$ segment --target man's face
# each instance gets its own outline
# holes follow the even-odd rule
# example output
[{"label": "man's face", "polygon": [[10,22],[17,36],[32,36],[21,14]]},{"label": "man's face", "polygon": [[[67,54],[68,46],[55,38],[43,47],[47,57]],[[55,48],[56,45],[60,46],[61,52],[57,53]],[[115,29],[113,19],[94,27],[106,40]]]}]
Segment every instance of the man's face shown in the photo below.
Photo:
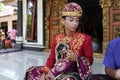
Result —
[{"label": "man's face", "polygon": [[65,31],[73,32],[76,31],[77,28],[79,24],[79,17],[66,17],[64,20]]}]

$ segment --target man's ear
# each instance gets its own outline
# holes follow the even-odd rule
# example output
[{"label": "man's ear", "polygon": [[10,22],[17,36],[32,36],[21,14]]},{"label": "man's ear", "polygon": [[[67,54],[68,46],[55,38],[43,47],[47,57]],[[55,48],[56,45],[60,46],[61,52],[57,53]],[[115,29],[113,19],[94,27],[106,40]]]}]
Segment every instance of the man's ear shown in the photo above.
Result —
[{"label": "man's ear", "polygon": [[62,22],[66,21],[62,18],[61,21]]},{"label": "man's ear", "polygon": [[65,21],[66,20],[62,18],[61,20],[61,24],[64,25]]}]

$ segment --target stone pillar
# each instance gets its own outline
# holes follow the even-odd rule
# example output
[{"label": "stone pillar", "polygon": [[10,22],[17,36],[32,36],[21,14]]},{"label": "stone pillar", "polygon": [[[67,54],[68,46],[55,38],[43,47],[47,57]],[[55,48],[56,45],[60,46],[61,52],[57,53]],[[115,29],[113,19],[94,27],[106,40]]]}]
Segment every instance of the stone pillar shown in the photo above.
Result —
[{"label": "stone pillar", "polygon": [[23,31],[22,33],[23,29],[22,31],[23,27],[23,23],[22,20],[23,22],[22,17],[23,19],[22,14],[22,10],[23,12],[22,7],[22,0],[18,0],[17,2],[18,10],[18,18],[17,16],[18,20],[18,36],[16,38],[16,44],[15,48],[22,49],[23,37]]}]

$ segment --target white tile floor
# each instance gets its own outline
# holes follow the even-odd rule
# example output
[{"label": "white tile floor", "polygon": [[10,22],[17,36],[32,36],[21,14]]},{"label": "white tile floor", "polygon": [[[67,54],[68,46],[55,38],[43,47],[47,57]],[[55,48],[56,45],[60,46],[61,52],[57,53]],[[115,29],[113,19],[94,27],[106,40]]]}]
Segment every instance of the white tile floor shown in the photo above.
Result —
[{"label": "white tile floor", "polygon": [[[25,72],[27,68],[33,65],[36,66],[41,66],[45,64],[46,60],[46,59],[49,54],[48,52],[42,52],[32,51],[25,50],[18,52],[14,52],[10,53],[0,54],[0,80],[23,80]],[[101,59],[95,58],[95,61],[93,65],[93,73],[104,73],[104,66],[102,64],[103,59]]]},{"label": "white tile floor", "polygon": [[99,58],[94,58],[94,62],[92,66],[92,69],[94,74],[105,74],[104,70],[103,59]]}]

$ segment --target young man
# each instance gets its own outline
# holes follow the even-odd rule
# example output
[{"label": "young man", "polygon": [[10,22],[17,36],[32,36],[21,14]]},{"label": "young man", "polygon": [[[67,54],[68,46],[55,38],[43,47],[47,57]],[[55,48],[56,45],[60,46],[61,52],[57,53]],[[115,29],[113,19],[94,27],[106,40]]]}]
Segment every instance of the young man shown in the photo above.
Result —
[{"label": "young man", "polygon": [[[76,3],[71,2],[66,5],[62,13],[62,19],[63,23],[64,31],[65,32],[54,35],[53,40],[53,42],[51,48],[51,52],[48,58],[45,66],[43,67],[34,67],[30,68],[26,74],[28,79],[33,80],[37,80],[37,78],[39,78],[38,80],[85,80],[87,76],[91,74],[91,70],[90,65],[92,65],[93,61],[93,56],[92,41],[90,36],[83,33],[77,31],[77,30],[79,23],[80,17],[81,17],[83,12],[81,6]],[[38,70],[40,71],[37,71]],[[35,73],[36,72],[38,73]]]}]

